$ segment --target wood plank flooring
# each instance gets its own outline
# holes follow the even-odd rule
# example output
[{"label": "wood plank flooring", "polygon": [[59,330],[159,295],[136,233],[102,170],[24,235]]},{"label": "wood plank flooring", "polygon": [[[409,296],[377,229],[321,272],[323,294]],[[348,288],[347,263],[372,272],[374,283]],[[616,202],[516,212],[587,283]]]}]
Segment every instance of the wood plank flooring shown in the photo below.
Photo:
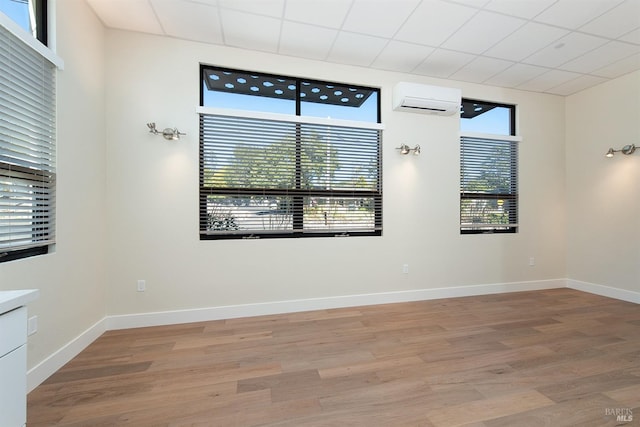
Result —
[{"label": "wood plank flooring", "polygon": [[422,426],[486,426],[601,426],[640,425],[640,306],[568,289],[549,290],[339,309],[107,332],[28,395],[28,426]]}]

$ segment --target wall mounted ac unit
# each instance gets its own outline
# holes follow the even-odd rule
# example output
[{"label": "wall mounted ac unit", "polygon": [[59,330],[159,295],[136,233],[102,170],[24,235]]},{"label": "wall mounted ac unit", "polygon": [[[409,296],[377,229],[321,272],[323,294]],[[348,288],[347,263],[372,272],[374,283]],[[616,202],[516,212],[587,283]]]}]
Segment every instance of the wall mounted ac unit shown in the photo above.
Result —
[{"label": "wall mounted ac unit", "polygon": [[415,83],[401,82],[395,85],[393,93],[393,109],[399,111],[444,115],[452,115],[460,112],[461,96],[461,89],[433,86]]}]

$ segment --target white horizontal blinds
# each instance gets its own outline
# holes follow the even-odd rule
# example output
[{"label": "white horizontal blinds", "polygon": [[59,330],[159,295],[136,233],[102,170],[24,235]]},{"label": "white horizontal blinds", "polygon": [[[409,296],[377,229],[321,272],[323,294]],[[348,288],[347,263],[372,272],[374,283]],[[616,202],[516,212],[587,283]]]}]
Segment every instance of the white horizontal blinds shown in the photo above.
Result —
[{"label": "white horizontal blinds", "polygon": [[461,140],[461,200],[460,219],[462,231],[488,232],[495,231],[515,231],[517,227],[517,203],[518,199],[517,188],[518,143],[511,138],[499,139],[499,137],[489,138],[466,136],[462,135]]},{"label": "white horizontal blinds", "polygon": [[380,158],[380,130],[255,118],[200,114],[201,130],[201,209],[206,209],[206,214],[201,212],[200,232],[204,234],[333,233],[365,232],[379,230],[381,226],[380,210],[381,204],[381,186],[378,174]]},{"label": "white horizontal blinds", "polygon": [[55,66],[0,25],[0,255],[14,251],[48,245],[54,242],[55,136]]}]

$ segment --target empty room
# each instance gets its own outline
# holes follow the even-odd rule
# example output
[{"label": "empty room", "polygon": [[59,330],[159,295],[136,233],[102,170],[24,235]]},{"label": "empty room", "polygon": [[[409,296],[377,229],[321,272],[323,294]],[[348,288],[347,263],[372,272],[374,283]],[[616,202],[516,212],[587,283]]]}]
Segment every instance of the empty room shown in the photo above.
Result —
[{"label": "empty room", "polygon": [[640,133],[640,0],[0,0],[0,427],[33,426],[632,426],[640,419]]}]

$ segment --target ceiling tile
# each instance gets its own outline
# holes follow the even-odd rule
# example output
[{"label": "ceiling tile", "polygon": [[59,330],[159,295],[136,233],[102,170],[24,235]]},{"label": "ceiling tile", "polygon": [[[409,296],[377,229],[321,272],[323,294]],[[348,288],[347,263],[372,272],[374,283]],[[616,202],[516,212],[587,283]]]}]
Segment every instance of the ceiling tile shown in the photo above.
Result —
[{"label": "ceiling tile", "polygon": [[576,29],[599,16],[618,5],[622,0],[559,0],[543,12],[535,17],[535,21],[549,24],[571,29]]},{"label": "ceiling tile", "polygon": [[640,54],[636,54],[594,71],[592,74],[608,78],[616,78],[634,71],[640,69]]},{"label": "ceiling tile", "polygon": [[222,21],[223,32],[225,43],[231,46],[254,50],[273,52],[277,51],[280,33],[280,25],[281,21],[279,19],[226,9],[220,9]]},{"label": "ceiling tile", "polygon": [[450,76],[451,79],[471,82],[480,83],[501,72],[513,64],[513,62],[503,60],[484,57],[478,57]]},{"label": "ceiling tile", "polygon": [[636,30],[628,33],[623,36],[620,37],[620,40],[632,43],[639,44],[640,46],[640,29]]},{"label": "ceiling tile", "polygon": [[466,6],[473,7],[479,9],[483,8],[489,1],[490,0],[450,0],[453,2],[461,4]]},{"label": "ceiling tile", "polygon": [[584,73],[590,73],[595,70],[600,69],[608,64],[613,63],[630,56],[636,53],[640,52],[640,46],[614,41],[608,43],[573,60],[560,66],[560,68],[569,71]]},{"label": "ceiling tile", "polygon": [[212,6],[217,7],[218,5],[218,0],[183,0],[189,2],[190,2]]},{"label": "ceiling tile", "polygon": [[605,79],[593,76],[584,75],[572,80],[562,84],[546,90],[546,92],[564,96],[567,96],[585,89],[597,85],[607,80]]},{"label": "ceiling tile", "polygon": [[640,1],[636,0],[628,0],[590,22],[580,28],[580,31],[610,38],[617,38],[633,30],[640,28]]},{"label": "ceiling tile", "polygon": [[163,30],[159,22],[156,18],[150,3],[146,0],[88,0],[89,4],[107,27],[154,34],[164,34]]},{"label": "ceiling tile", "polygon": [[285,7],[284,15],[285,19],[298,22],[312,24],[337,29],[341,28],[344,21],[351,6],[351,2],[343,0],[328,0],[320,1],[298,0],[287,0]]},{"label": "ceiling tile", "polygon": [[438,0],[423,1],[398,32],[395,37],[396,40],[409,42],[437,47],[447,39],[478,11],[475,9]]},{"label": "ceiling tile", "polygon": [[483,54],[493,57],[516,61],[519,61],[546,47],[551,43],[568,34],[569,31],[547,25],[530,22],[523,26],[488,50]]},{"label": "ceiling tile", "polygon": [[492,0],[484,7],[485,9],[523,18],[530,19],[539,14],[556,1],[557,0],[520,0],[516,1],[512,0]]},{"label": "ceiling tile", "polygon": [[443,49],[437,49],[413,71],[416,73],[434,77],[447,78],[477,57],[471,54],[456,52]]},{"label": "ceiling tile", "polygon": [[221,44],[223,43],[222,33],[218,9],[201,3],[183,2],[179,3],[171,0],[152,0],[152,4],[157,16],[161,23],[167,35],[192,40]]},{"label": "ceiling tile", "polygon": [[322,60],[326,58],[338,33],[338,30],[287,21],[283,21],[282,30],[280,41],[279,53],[286,55]]},{"label": "ceiling tile", "polygon": [[219,7],[260,15],[269,16],[277,18],[281,18],[283,14],[285,0],[218,0]]},{"label": "ceiling tile", "polygon": [[447,49],[479,54],[485,51],[526,23],[524,20],[490,12],[481,11],[474,16],[461,28],[442,44],[442,47]]},{"label": "ceiling tile", "polygon": [[558,40],[552,44],[523,60],[523,62],[538,66],[555,67],[567,62],[606,43],[606,39],[579,33],[573,32]]},{"label": "ceiling tile", "polygon": [[107,27],[168,36],[310,59],[444,78],[450,78],[542,92],[569,93],[605,79],[615,78],[640,69],[640,0],[86,0]]},{"label": "ceiling tile", "polygon": [[515,87],[524,83],[548,71],[549,69],[525,64],[514,64],[514,65],[485,81],[486,84],[504,87]]},{"label": "ceiling tile", "polygon": [[342,29],[346,31],[389,38],[395,34],[415,8],[420,0],[396,0],[392,2],[381,0],[355,0],[343,25]]},{"label": "ceiling tile", "polygon": [[392,40],[384,49],[372,64],[374,68],[404,72],[411,72],[433,52],[434,48],[425,46],[395,41]]},{"label": "ceiling tile", "polygon": [[581,76],[580,74],[558,70],[551,70],[524,83],[517,86],[518,89],[540,92],[544,92],[551,88],[558,86]]},{"label": "ceiling tile", "polygon": [[369,36],[345,32],[340,32],[337,37],[333,46],[327,58],[328,61],[353,65],[368,66],[373,62],[383,49],[388,41],[385,39]]}]

